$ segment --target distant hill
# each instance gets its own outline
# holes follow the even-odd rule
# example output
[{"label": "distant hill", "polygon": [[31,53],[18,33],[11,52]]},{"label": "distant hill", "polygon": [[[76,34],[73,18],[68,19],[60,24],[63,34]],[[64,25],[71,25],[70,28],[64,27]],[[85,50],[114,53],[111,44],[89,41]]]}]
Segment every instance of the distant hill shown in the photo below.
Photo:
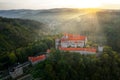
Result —
[{"label": "distant hill", "polygon": [[46,31],[47,29],[45,24],[35,21],[31,20],[27,20],[17,19],[4,18],[0,17],[0,53],[3,53],[7,51],[13,50],[20,47],[25,46],[29,43],[34,41],[38,38],[45,33],[47,33]]}]

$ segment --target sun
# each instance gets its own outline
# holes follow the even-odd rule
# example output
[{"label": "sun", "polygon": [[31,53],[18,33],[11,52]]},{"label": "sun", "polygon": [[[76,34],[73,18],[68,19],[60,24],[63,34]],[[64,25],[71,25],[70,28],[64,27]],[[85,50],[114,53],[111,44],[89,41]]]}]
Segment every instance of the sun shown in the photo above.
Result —
[{"label": "sun", "polygon": [[[96,0],[69,0],[65,2],[71,7],[74,8],[98,8],[103,5],[102,4],[100,1]],[[64,1],[65,1],[66,0],[64,0]]]}]

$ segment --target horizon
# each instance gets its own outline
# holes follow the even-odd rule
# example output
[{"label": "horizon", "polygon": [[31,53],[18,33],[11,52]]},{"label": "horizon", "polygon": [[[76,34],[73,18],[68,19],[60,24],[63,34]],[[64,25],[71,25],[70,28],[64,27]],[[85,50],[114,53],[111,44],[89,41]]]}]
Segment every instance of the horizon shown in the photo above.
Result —
[{"label": "horizon", "polygon": [[120,10],[120,8],[115,9],[109,8],[51,8],[39,9],[24,9],[20,8],[22,9],[0,9],[0,11],[15,10],[36,10],[34,11],[39,10],[49,10],[62,9],[76,9],[80,10],[87,9],[95,9],[108,10]]},{"label": "horizon", "polygon": [[112,1],[107,0],[103,0],[99,1],[95,0],[43,0],[45,1],[39,0],[19,0],[21,1],[15,0],[11,0],[13,1],[9,0],[5,1],[6,0],[0,0],[0,10],[7,10],[22,9],[27,9],[36,10],[47,9],[62,8],[81,8],[79,9],[83,8],[81,9],[88,8],[94,8],[109,9],[120,9],[120,1],[118,0],[110,0]]}]

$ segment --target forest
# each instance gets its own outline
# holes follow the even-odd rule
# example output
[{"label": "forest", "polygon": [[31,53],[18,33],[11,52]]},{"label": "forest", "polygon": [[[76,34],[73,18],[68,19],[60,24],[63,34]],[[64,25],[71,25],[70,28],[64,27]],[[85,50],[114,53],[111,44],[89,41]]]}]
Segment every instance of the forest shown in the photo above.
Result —
[{"label": "forest", "polygon": [[3,70],[1,69],[6,69],[10,66],[16,63],[22,63],[28,60],[28,56],[33,55],[36,53],[41,52],[47,51],[45,50],[51,47],[49,46],[54,46],[53,37],[45,36],[48,32],[47,28],[46,28],[45,24],[35,21],[29,20],[16,19],[4,18],[2,18],[1,16],[0,21],[0,69]]},{"label": "forest", "polygon": [[120,59],[120,55],[114,51],[113,51],[111,47],[105,46],[104,48],[104,52],[98,56],[94,55],[82,55],[78,53],[62,52],[58,50],[51,49],[51,52],[48,58],[44,61],[36,65],[30,69],[30,73],[32,74],[34,78],[42,80],[120,80]]}]

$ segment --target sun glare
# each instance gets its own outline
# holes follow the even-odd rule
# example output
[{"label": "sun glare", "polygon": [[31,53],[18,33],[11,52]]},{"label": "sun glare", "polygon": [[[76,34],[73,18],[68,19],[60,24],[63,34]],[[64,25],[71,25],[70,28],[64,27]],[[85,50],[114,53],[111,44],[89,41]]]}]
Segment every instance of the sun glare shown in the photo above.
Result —
[{"label": "sun glare", "polygon": [[70,0],[66,2],[70,7],[75,8],[98,8],[103,5],[102,4],[100,1],[94,0]]}]

